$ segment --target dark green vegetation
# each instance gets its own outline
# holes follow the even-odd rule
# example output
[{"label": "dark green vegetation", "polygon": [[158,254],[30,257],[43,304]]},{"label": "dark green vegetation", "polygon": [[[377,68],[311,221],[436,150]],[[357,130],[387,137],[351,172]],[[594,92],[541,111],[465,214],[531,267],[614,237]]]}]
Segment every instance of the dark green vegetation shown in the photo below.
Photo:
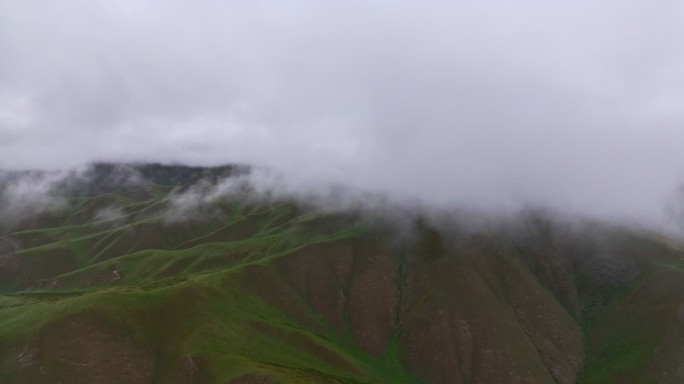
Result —
[{"label": "dark green vegetation", "polygon": [[0,383],[555,383],[684,383],[684,253],[677,243],[653,236],[591,224],[580,229],[535,213],[496,230],[468,231],[447,225],[439,226],[405,215],[416,227],[409,240],[396,241],[396,232],[380,220],[359,219],[358,213],[323,213],[291,201],[261,201],[246,189],[208,201],[189,198],[202,195],[187,185],[209,177],[200,190],[209,193],[217,178],[236,173],[232,168],[221,171],[158,166],[138,166],[136,177],[122,176],[128,170],[101,165],[77,187],[59,184],[70,197],[52,210],[5,218],[0,245]]}]

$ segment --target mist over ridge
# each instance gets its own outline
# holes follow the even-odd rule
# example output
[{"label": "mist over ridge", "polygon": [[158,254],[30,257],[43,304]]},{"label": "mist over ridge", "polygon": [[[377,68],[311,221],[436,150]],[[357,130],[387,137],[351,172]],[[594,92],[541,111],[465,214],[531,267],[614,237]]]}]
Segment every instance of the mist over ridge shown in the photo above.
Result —
[{"label": "mist over ridge", "polygon": [[[287,178],[285,174],[267,168],[236,164],[209,167],[154,163],[113,163],[97,162],[60,170],[7,171],[0,174],[0,221],[4,230],[15,230],[36,221],[51,220],[93,198],[118,195],[125,199],[160,199],[160,206],[155,211],[165,225],[204,224],[226,219],[223,207],[227,204],[276,206],[291,204],[306,212],[340,217],[384,236],[391,236],[387,240],[404,246],[425,230],[434,231],[455,243],[474,235],[492,235],[517,238],[529,236],[545,226],[564,236],[594,237],[593,232],[606,234],[615,231],[641,233],[648,236],[665,236],[666,241],[682,241],[681,226],[674,214],[682,212],[681,205],[672,204],[670,221],[657,223],[573,212],[539,204],[495,209],[433,201],[353,187],[338,183],[322,183],[320,179]],[[93,212],[90,221],[126,225],[125,213],[114,199]]]},{"label": "mist over ridge", "polygon": [[680,16],[684,6],[672,0],[657,4],[606,0],[553,5],[533,0],[511,4],[432,1],[418,5],[407,1],[344,2],[286,1],[275,5],[257,1],[205,2],[202,6],[182,1],[138,3],[134,2],[0,2],[0,169],[62,169],[94,161],[125,162],[172,162],[196,165],[214,165],[237,162],[275,170],[285,190],[319,194],[333,184],[438,206],[451,206],[491,212],[514,211],[535,205],[566,213],[661,227],[677,224],[678,187],[684,182],[682,92],[684,57]]},{"label": "mist over ridge", "polygon": [[684,383],[684,30],[682,1],[607,0],[564,2],[533,0],[422,0],[147,0],[0,0],[0,383],[158,383],[179,384],[350,383],[437,384],[512,383],[601,384]]}]

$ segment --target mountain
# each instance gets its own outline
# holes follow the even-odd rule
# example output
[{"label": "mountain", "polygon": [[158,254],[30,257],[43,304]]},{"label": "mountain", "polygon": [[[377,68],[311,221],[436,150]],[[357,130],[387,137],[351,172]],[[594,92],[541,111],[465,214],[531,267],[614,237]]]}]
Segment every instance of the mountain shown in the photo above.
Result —
[{"label": "mountain", "polygon": [[290,198],[270,198],[238,183],[234,188],[222,188],[250,172],[244,165],[210,168],[139,164],[98,164],[78,173],[61,174],[14,172],[1,175],[0,240],[0,383],[638,383],[684,383],[684,247],[673,239],[601,223],[565,221],[543,212],[530,212],[517,218],[486,226],[471,225],[467,216],[440,220],[399,205],[391,214],[371,209],[332,210]]}]

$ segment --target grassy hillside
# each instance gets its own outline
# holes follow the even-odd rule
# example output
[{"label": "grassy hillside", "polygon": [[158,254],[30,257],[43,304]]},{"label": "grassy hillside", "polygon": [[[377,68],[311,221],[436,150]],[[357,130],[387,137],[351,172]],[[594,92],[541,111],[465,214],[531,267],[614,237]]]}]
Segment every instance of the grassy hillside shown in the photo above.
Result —
[{"label": "grassy hillside", "polygon": [[388,226],[370,225],[356,213],[325,213],[292,201],[260,200],[247,190],[202,200],[190,185],[209,176],[208,189],[222,174],[200,169],[142,167],[144,180],[109,191],[100,173],[97,189],[91,186],[49,210],[5,219],[0,245],[0,383],[575,383],[682,383],[684,283],[684,252],[669,240],[596,225],[579,231],[538,214],[508,230],[465,232],[416,219],[416,230],[410,240],[401,240]]}]

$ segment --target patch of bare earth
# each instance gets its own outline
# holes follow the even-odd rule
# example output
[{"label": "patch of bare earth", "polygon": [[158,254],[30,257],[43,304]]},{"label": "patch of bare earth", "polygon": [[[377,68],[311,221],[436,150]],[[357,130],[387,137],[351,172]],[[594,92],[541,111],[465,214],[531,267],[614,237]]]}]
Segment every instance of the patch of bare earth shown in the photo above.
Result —
[{"label": "patch of bare earth", "polygon": [[583,356],[581,331],[570,315],[529,273],[522,265],[500,248],[485,241],[468,243],[445,257],[422,262],[410,271],[406,291],[406,304],[402,306],[403,330],[401,354],[406,365],[429,383],[574,383],[581,368]]}]

